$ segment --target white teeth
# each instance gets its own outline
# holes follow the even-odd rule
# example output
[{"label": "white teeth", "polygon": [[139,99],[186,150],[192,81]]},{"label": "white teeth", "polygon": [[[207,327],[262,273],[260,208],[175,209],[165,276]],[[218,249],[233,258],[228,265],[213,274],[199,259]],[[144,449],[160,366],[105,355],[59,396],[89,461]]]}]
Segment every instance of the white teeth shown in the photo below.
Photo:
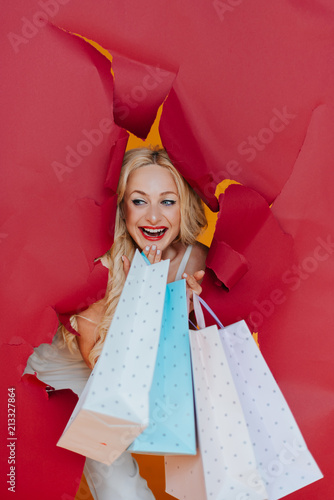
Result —
[{"label": "white teeth", "polygon": [[155,235],[159,236],[163,234],[165,231],[165,229],[154,229],[142,228],[144,232],[145,233],[149,235]]}]

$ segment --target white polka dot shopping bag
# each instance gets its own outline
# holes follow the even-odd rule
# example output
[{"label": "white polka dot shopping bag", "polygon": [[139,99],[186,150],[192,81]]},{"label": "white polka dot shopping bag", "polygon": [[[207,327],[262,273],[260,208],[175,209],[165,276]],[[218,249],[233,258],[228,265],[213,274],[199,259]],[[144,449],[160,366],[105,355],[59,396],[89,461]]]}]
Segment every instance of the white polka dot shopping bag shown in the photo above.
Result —
[{"label": "white polka dot shopping bag", "polygon": [[[323,477],[321,472],[309,451],[293,416],[283,396],[245,322],[241,321],[225,328],[203,300],[194,295],[194,306],[198,325],[202,329],[190,331],[199,449],[197,457],[166,457],[166,491],[177,498],[187,500],[277,500]],[[215,326],[206,327],[200,303],[209,311],[220,326],[220,330]],[[200,467],[203,474],[197,472]]]},{"label": "white polka dot shopping bag", "polygon": [[118,304],[98,361],[94,368],[82,394],[57,445],[110,465],[122,453],[147,426],[149,421],[149,393],[152,383],[159,341],[164,305],[169,264],[168,260],[152,265],[147,265],[140,253],[136,251]]}]

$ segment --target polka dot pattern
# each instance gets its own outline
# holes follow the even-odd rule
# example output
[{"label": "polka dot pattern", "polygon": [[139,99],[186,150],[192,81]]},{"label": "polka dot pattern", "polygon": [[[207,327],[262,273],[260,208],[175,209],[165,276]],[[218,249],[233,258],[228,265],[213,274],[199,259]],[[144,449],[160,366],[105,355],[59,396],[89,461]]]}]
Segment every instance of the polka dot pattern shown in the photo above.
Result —
[{"label": "polka dot pattern", "polygon": [[135,452],[161,454],[196,454],[196,448],[193,391],[191,368],[185,279],[167,285],[159,346],[157,356],[153,381],[150,392],[150,415],[148,428],[141,434],[128,449]]},{"label": "polka dot pattern", "polygon": [[240,321],[220,331],[221,339],[234,382],[247,423],[248,429],[259,470],[268,492],[268,498],[275,500],[283,497],[321,478],[322,474],[309,451],[292,413],[280,389],[256,344],[245,322]]},{"label": "polka dot pattern", "polygon": [[[208,499],[234,499],[243,494],[247,494],[250,500],[266,500],[265,489],[257,470],[255,456],[243,412],[220,338],[218,329],[215,325],[199,331],[190,331],[190,340],[192,357],[199,444],[203,465],[206,489]],[[248,480],[252,474],[258,483],[257,490]]]},{"label": "polka dot pattern", "polygon": [[166,456],[165,462],[166,492],[176,498],[181,500],[204,500],[207,498],[206,493],[202,460],[199,452],[194,456]]},{"label": "polka dot pattern", "polygon": [[[195,461],[193,457],[166,457],[166,477],[167,491],[178,498],[185,500],[277,500],[321,478],[322,474],[309,452],[292,414],[245,322],[241,321],[219,331],[215,326],[190,332],[190,338],[194,379],[197,424],[200,451]],[[199,460],[204,476],[198,472]],[[202,494],[204,482],[206,493]]]},{"label": "polka dot pattern", "polygon": [[169,261],[165,261],[152,265],[147,265],[140,253],[136,251],[113,319],[106,338],[101,355],[90,376],[66,429],[67,441],[71,443],[71,450],[75,444],[82,454],[105,463],[110,463],[117,458],[148,425],[149,417],[149,390],[153,379],[163,313]]}]

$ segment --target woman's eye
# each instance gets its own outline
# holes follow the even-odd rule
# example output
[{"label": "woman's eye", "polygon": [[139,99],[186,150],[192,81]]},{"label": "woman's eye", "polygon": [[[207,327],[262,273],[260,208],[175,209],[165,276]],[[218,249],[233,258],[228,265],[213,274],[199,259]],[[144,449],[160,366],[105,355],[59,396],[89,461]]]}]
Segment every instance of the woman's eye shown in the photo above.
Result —
[{"label": "woman's eye", "polygon": [[162,204],[167,206],[174,205],[176,202],[176,200],[164,200],[163,199]]},{"label": "woman's eye", "polygon": [[132,203],[135,205],[141,205],[145,203],[145,201],[141,199],[136,199],[132,200]]}]

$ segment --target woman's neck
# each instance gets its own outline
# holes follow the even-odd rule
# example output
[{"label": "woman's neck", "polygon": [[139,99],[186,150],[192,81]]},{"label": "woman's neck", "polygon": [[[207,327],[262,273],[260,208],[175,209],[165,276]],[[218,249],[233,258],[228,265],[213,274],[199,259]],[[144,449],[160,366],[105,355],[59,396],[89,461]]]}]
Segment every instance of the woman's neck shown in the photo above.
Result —
[{"label": "woman's neck", "polygon": [[164,260],[169,259],[171,263],[176,259],[177,261],[180,254],[184,249],[184,245],[179,241],[175,243],[173,243],[170,245],[163,251],[162,255],[162,259]]}]

